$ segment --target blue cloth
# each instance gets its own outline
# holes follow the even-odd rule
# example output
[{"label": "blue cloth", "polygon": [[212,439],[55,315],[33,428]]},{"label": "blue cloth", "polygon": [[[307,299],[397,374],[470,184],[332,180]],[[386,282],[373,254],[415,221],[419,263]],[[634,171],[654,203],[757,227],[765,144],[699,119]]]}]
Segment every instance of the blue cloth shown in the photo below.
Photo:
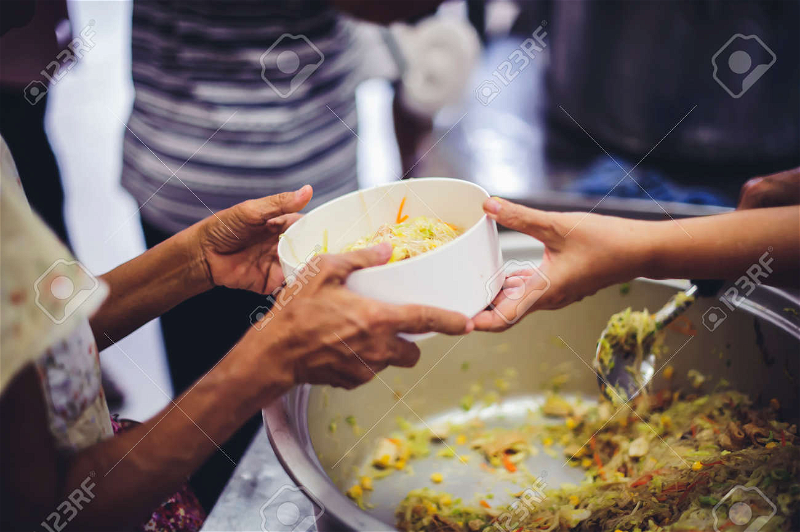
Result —
[{"label": "blue cloth", "polygon": [[[702,205],[735,206],[733,199],[722,193],[708,187],[679,185],[672,182],[658,171],[638,167],[608,195],[623,198],[652,199],[659,201],[677,202]],[[571,191],[586,195],[604,197],[628,172],[622,170],[616,163],[604,155],[591,164],[582,175],[567,188]],[[615,156],[616,161],[624,168],[632,168],[634,164]]]}]

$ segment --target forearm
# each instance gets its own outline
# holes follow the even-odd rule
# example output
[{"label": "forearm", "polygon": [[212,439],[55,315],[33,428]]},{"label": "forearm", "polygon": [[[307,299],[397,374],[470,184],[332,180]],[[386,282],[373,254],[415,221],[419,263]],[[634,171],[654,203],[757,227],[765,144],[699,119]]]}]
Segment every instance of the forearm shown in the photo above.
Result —
[{"label": "forearm", "polygon": [[781,207],[738,211],[721,215],[660,222],[640,222],[648,226],[642,228],[637,254],[644,257],[639,275],[655,278],[735,279],[745,274],[752,265],[767,261],[772,273],[764,268],[765,276],[760,280],[767,285],[798,286],[800,267],[800,206]]},{"label": "forearm", "polygon": [[101,277],[110,287],[109,297],[90,321],[99,349],[103,349],[111,343],[108,337],[116,341],[185,300],[211,288],[211,283],[199,252],[195,249],[191,235],[193,227],[179,233],[111,271]]},{"label": "forearm", "polygon": [[263,360],[272,373],[267,385],[255,385],[254,381],[265,378],[237,368],[245,367],[232,351],[219,365],[182,396],[149,421],[81,452],[70,461],[66,478],[67,493],[94,472],[94,498],[77,517],[73,529],[118,529],[121,523],[133,525],[144,521],[153,510],[184,483],[191,474],[248,419],[261,408],[287,391],[292,384],[286,373]]}]

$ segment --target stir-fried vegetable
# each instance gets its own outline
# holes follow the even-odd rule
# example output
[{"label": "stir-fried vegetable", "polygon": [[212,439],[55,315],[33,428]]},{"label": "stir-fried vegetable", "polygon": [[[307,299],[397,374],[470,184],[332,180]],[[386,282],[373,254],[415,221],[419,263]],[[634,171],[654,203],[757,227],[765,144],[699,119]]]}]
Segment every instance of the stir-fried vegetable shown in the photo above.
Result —
[{"label": "stir-fried vegetable", "polygon": [[[725,496],[738,486],[757,487],[778,506],[776,514],[763,524],[762,531],[792,530],[800,518],[800,455],[796,426],[775,419],[775,408],[753,409],[747,396],[731,391],[702,396],[673,397],[671,392],[636,398],[632,406],[636,413],[613,417],[600,405],[582,409],[575,406],[577,424],[547,424],[522,431],[497,429],[487,432],[477,431],[472,444],[486,450],[488,438],[497,441],[484,452],[488,462],[499,453],[503,464],[514,455],[501,451],[522,443],[531,446],[538,437],[539,443],[566,442],[564,452],[570,464],[587,470],[584,484],[546,491],[544,496],[512,530],[587,530],[664,531],[713,530],[715,512],[720,524],[727,532],[746,529],[727,514],[739,498]],[[440,501],[452,499],[448,494],[424,489],[410,492],[396,511],[398,528],[408,531],[490,532],[497,529],[497,518],[507,509],[490,506],[482,500],[468,506],[457,500],[444,506]],[[755,517],[770,510],[767,503],[751,509]]]},{"label": "stir-fried vegetable", "polygon": [[[797,426],[776,420],[774,408],[753,409],[747,396],[730,391],[700,397],[688,396],[682,399],[664,392],[636,399],[632,406],[636,413],[613,417],[599,404],[571,416],[579,420],[574,424],[549,424],[525,430],[530,445],[535,435],[543,445],[557,441],[566,443],[564,451],[569,464],[586,469],[586,481],[581,485],[547,491],[543,501],[530,508],[528,517],[516,525],[523,530],[713,530],[715,512],[726,531],[745,530],[729,518],[728,512],[738,499],[724,496],[738,486],[757,487],[781,508],[760,528],[767,531],[790,530],[800,517],[800,449],[797,445]],[[467,532],[496,530],[494,521],[505,509],[455,504],[443,507],[435,503],[447,494],[418,490],[409,494],[396,511],[400,530]],[[520,431],[495,430],[490,434],[501,443],[519,440]],[[763,515],[770,507],[752,508],[754,514]]]},{"label": "stir-fried vegetable", "polygon": [[422,216],[409,219],[406,214],[403,218],[398,212],[398,222],[394,224],[384,224],[373,234],[344,247],[342,251],[351,251],[365,248],[385,242],[392,243],[393,251],[389,262],[394,262],[406,259],[434,249],[453,240],[461,234],[462,230],[443,221]]}]

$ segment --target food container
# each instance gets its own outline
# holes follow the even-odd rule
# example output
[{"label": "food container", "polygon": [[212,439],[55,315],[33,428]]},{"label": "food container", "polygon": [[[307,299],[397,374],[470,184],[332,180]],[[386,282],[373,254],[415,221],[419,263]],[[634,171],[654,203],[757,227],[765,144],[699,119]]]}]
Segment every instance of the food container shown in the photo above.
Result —
[{"label": "food container", "polygon": [[470,182],[448,178],[421,178],[400,181],[348,194],[317,207],[289,228],[279,243],[278,252],[284,274],[288,277],[302,264],[319,252],[337,253],[344,247],[367,235],[374,234],[381,225],[395,223],[402,204],[402,214],[410,217],[425,216],[441,220],[464,230],[456,239],[428,252],[401,261],[356,271],[347,278],[347,287],[361,295],[388,303],[429,305],[473,316],[486,307],[498,293],[503,283],[502,258],[496,224],[483,213],[482,204],[489,196],[483,188]]},{"label": "food container", "polygon": [[[420,417],[432,427],[443,421],[460,422],[473,413],[463,411],[458,404],[478,379],[491,379],[508,368],[517,369],[516,383],[498,405],[480,410],[481,420],[513,427],[524,420],[527,410],[542,403],[548,383],[558,374],[569,374],[562,393],[579,395],[593,402],[600,394],[591,366],[597,339],[611,314],[628,307],[655,310],[679,289],[688,287],[688,281],[657,281],[634,280],[625,291],[613,286],[560,310],[539,312],[525,318],[503,334],[475,333],[457,338],[440,335],[420,342],[422,357],[415,368],[387,368],[378,378],[350,392],[323,386],[302,385],[264,410],[266,429],[276,453],[291,477],[324,508],[318,530],[393,530],[395,508],[410,489],[428,486],[469,500],[486,488],[489,477],[474,459],[465,467],[453,459],[414,460],[413,474],[399,473],[375,482],[368,502],[376,506],[361,511],[343,492],[356,481],[355,468],[368,461],[378,439],[396,431],[399,416],[417,425]],[[717,298],[700,299],[685,313],[697,331],[691,338],[669,330],[666,342],[674,369],[673,386],[686,388],[688,371],[695,368],[711,379],[705,390],[710,391],[721,377],[733,387],[761,403],[777,398],[789,419],[797,419],[799,406],[797,380],[800,369],[800,321],[795,312],[800,302],[795,296],[761,285],[733,311]],[[526,459],[528,470],[543,477],[552,489],[565,482],[580,483],[583,472],[565,465],[563,455],[554,458],[543,453]],[[538,260],[534,254],[503,247],[506,256],[521,260]],[[434,486],[427,480],[433,471],[443,473],[444,483]],[[510,501],[498,487],[493,507]],[[662,373],[655,380],[657,390],[666,384]],[[519,486],[508,484],[509,492],[520,490]],[[359,429],[344,421],[350,416]],[[331,433],[332,421],[339,427]]]}]

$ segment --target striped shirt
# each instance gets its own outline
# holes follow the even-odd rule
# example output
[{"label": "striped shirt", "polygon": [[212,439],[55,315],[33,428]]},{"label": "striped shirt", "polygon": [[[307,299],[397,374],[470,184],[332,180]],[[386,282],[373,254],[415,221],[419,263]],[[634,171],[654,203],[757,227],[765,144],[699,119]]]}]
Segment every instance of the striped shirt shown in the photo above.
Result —
[{"label": "striped shirt", "polygon": [[139,202],[143,219],[165,231],[176,232],[215,212],[247,199],[295,189],[310,183],[316,190],[311,207],[356,189],[356,118],[355,91],[361,59],[352,24],[320,0],[218,0],[135,0],[133,8],[132,43],[132,70],[135,98],[124,141],[122,184]]}]

